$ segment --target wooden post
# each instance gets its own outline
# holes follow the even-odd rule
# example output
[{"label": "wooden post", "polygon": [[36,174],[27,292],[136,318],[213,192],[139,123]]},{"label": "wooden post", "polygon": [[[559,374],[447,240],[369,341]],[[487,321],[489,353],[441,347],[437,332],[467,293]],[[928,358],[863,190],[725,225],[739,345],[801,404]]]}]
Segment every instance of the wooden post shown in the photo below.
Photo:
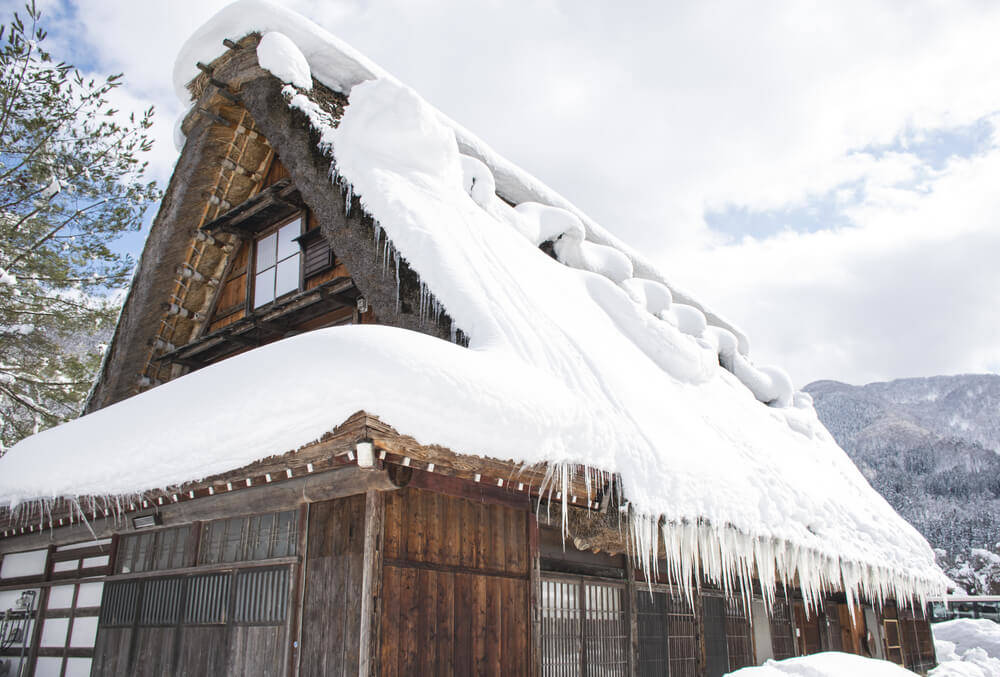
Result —
[{"label": "wooden post", "polygon": [[291,567],[290,586],[290,597],[291,603],[288,618],[288,631],[286,669],[288,675],[298,675],[301,652],[303,600],[304,596],[307,571],[308,529],[309,531],[310,504],[304,503],[298,507],[297,526],[298,532],[296,549],[297,563]]},{"label": "wooden post", "polygon": [[529,582],[530,656],[530,674],[536,677],[541,674],[541,615],[539,594],[540,590],[540,568],[538,541],[539,528],[536,513],[529,512],[528,521],[529,564],[530,578]]},{"label": "wooden post", "polygon": [[628,661],[629,673],[631,677],[637,677],[638,673],[639,645],[637,609],[637,595],[634,566],[631,554],[627,551],[625,555],[626,565],[626,590],[628,597],[629,631],[629,640]]},{"label": "wooden post", "polygon": [[359,677],[376,677],[380,674],[379,657],[379,638],[381,614],[382,554],[384,527],[385,505],[384,492],[369,490],[366,494],[363,551],[363,572],[362,585],[359,664]]}]

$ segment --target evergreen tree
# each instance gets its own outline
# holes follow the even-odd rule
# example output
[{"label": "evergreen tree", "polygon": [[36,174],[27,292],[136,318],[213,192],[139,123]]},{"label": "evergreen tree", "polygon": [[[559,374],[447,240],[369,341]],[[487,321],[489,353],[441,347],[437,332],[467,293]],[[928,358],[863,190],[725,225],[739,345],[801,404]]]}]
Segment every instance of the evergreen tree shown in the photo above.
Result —
[{"label": "evergreen tree", "polygon": [[38,25],[41,17],[32,0],[23,19],[16,12],[8,25],[0,27],[0,453],[21,438],[77,415],[100,360],[96,337],[109,336],[119,309],[120,290],[129,280],[134,263],[130,257],[114,250],[111,243],[124,232],[139,229],[146,206],[160,197],[155,183],[143,180],[147,164],[141,156],[152,147],[148,134],[154,110],[125,119],[108,103],[108,94],[122,82],[120,73],[101,81],[86,78],[71,65],[55,61],[42,45],[47,33]]}]

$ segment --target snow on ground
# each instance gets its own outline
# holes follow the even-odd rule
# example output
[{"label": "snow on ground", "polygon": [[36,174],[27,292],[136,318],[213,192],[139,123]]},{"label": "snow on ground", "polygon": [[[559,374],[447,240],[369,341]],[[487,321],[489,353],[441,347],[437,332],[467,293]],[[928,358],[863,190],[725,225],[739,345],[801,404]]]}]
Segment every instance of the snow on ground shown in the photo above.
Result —
[{"label": "snow on ground", "polygon": [[1000,677],[1000,625],[990,620],[961,618],[934,624],[932,627],[935,640],[935,646],[940,666],[930,673],[932,677]]},{"label": "snow on ground", "polygon": [[914,673],[888,661],[863,657],[851,654],[838,652],[824,652],[805,656],[787,659],[780,661],[768,660],[762,666],[744,668],[728,674],[734,677],[783,677],[789,675],[803,677],[914,677]]},{"label": "snow on ground", "polygon": [[[928,673],[928,677],[1000,677],[1000,625],[985,619],[957,619],[933,625],[938,666]],[[741,669],[729,674],[735,677],[780,677],[786,675],[795,675],[803,677],[841,677],[846,674],[855,677],[901,677],[915,674],[890,662],[835,652],[826,652],[779,661],[768,660],[763,666]]]}]

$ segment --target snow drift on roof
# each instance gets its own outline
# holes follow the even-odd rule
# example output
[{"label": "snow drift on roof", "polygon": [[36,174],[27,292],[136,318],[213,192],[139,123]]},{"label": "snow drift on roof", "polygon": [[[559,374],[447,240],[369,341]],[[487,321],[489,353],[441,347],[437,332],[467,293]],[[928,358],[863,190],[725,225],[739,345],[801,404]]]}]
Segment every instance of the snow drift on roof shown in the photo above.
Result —
[{"label": "snow drift on roof", "polygon": [[[209,63],[218,56],[224,39],[236,40],[252,32],[280,32],[289,38],[305,57],[315,78],[333,90],[348,94],[355,85],[374,78],[397,81],[393,76],[342,40],[303,16],[267,0],[241,0],[224,8],[192,35],[183,46],[174,65],[173,83],[176,94],[185,104],[191,100],[186,85],[198,75],[197,62]],[[488,144],[436,109],[431,109],[442,123],[454,130],[461,152],[487,164],[495,179],[496,191],[512,203],[537,202],[569,210],[581,219],[589,241],[614,247],[629,257],[637,274],[669,285],[678,301],[695,306],[704,312],[711,324],[730,330],[738,337],[741,352],[747,353],[749,345],[747,337],[730,322],[705,306],[683,289],[666,279],[663,273],[628,246],[588,217],[568,200],[536,178],[494,151]]]},{"label": "snow drift on roof", "polygon": [[[830,586],[872,598],[942,593],[944,581],[928,545],[871,487],[818,421],[808,396],[794,393],[781,371],[754,368],[739,337],[722,327],[708,326],[700,310],[681,301],[620,248],[607,245],[572,211],[538,203],[510,207],[482,186],[491,186],[497,165],[463,158],[462,132],[392,77],[351,82],[349,105],[337,129],[306,94],[285,86],[288,104],[307,113],[336,162],[337,177],[358,194],[397,256],[402,256],[470,340],[468,349],[415,333],[382,327],[347,327],[322,330],[251,351],[17,444],[0,462],[0,497],[7,502],[62,495],[131,493],[205,477],[307,444],[362,408],[423,443],[444,445],[458,452],[548,465],[560,471],[580,465],[620,474],[631,509],[631,535],[647,567],[659,541],[665,544],[670,575],[686,585],[698,578],[698,568],[728,589],[756,574],[770,598],[778,581],[795,582],[813,599]],[[295,43],[318,81],[342,83],[378,73],[335,42],[317,46],[320,29],[277,10],[256,29],[280,30]],[[198,33],[219,43],[241,31],[212,23]],[[542,239],[555,240],[556,262],[537,247]],[[271,6],[251,1],[238,6],[258,10]],[[209,60],[207,52],[185,58]]]}]

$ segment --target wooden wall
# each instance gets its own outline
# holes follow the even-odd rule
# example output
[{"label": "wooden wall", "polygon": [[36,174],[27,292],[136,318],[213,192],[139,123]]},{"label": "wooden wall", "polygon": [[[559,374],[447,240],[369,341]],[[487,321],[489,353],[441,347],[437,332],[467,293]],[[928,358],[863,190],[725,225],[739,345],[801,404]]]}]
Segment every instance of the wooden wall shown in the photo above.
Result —
[{"label": "wooden wall", "polygon": [[386,497],[383,571],[380,660],[382,676],[448,674],[479,675],[530,674],[529,513],[524,510],[415,489],[403,489]]},{"label": "wooden wall", "polygon": [[363,549],[365,494],[310,505],[307,554],[305,564],[305,591],[303,600],[299,674],[304,677],[358,675],[360,643],[361,597],[364,558]]}]

